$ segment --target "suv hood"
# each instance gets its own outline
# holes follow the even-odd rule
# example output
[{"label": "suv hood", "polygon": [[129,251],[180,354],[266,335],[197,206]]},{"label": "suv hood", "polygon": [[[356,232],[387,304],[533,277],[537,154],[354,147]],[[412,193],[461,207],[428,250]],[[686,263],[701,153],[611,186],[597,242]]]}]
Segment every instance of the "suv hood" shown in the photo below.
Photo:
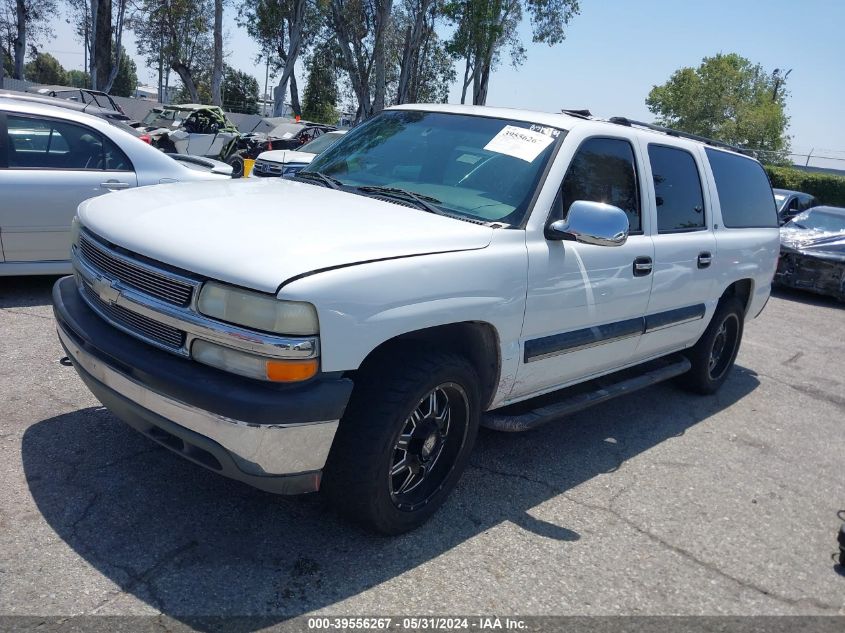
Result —
[{"label": "suv hood", "polygon": [[310,184],[282,179],[248,179],[162,185],[112,193],[85,201],[78,209],[84,227],[117,245],[150,258],[207,277],[266,292],[276,292],[279,286],[293,277],[325,269],[384,259],[484,248],[490,243],[494,229],[379,200]]}]

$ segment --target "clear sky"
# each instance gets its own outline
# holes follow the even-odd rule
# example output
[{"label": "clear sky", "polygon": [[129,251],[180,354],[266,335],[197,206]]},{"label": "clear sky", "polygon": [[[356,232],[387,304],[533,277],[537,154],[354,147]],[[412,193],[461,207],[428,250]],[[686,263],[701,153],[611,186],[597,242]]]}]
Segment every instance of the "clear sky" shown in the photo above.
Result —
[{"label": "clear sky", "polygon": [[[643,101],[653,85],[662,83],[680,66],[697,66],[704,56],[735,51],[768,69],[793,69],[788,81],[793,152],[807,154],[811,149],[838,150],[845,157],[845,0],[581,0],[581,12],[571,23],[565,43],[554,47],[530,43],[530,27],[526,19],[522,29],[527,48],[527,62],[516,70],[504,64],[491,76],[488,105],[555,111],[561,108],[588,108],[596,115],[652,119]],[[263,89],[265,68],[254,63],[259,48],[235,22],[233,9],[226,14],[227,64],[254,75]],[[43,48],[57,56],[66,68],[82,68],[82,48],[63,18],[53,26],[58,37]],[[155,72],[145,70],[143,60],[136,57],[141,81],[155,84]],[[459,102],[460,87],[455,85],[449,101]],[[125,42],[130,53],[137,52],[130,33]],[[463,67],[457,66],[459,78]]]}]

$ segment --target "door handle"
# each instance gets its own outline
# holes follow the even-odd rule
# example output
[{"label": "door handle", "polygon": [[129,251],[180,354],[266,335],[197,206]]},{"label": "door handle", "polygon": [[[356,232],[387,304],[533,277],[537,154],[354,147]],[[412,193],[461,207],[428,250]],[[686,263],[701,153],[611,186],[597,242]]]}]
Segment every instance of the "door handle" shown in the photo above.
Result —
[{"label": "door handle", "polygon": [[131,185],[128,183],[115,180],[110,180],[102,183],[101,184],[102,187],[109,190],[117,190],[128,189]]},{"label": "door handle", "polygon": [[633,275],[636,277],[649,275],[652,272],[653,264],[651,257],[642,256],[636,258],[633,263]]},{"label": "door handle", "polygon": [[697,265],[699,269],[703,269],[707,268],[711,265],[712,259],[711,253],[707,251],[702,251],[698,256],[697,261]]}]

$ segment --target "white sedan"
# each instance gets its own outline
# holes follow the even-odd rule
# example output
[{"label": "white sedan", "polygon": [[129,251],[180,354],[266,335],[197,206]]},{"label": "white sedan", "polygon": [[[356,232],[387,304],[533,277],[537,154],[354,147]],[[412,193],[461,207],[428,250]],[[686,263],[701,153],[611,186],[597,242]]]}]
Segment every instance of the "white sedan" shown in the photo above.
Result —
[{"label": "white sedan", "polygon": [[71,222],[81,201],[113,191],[155,184],[230,178],[227,174],[192,168],[178,162],[129,133],[103,119],[69,109],[0,96],[0,252],[0,275],[64,274],[70,272]]},{"label": "white sedan", "polygon": [[257,177],[270,177],[291,176],[305,167],[317,156],[333,144],[346,133],[346,130],[335,130],[324,134],[295,150],[273,150],[262,152],[257,158],[251,174]]}]

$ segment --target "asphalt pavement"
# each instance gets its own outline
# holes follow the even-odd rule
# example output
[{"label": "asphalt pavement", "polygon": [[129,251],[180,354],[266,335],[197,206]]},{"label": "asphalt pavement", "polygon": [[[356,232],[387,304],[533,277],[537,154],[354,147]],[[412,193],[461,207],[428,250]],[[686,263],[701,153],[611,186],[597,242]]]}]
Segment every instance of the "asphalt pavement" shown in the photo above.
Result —
[{"label": "asphalt pavement", "polygon": [[163,614],[177,620],[198,615],[262,615],[272,621],[315,612],[331,614],[706,615],[845,615],[845,576],[838,574],[830,555],[836,551],[837,511],[845,507],[845,305],[793,291],[775,294],[760,318],[748,323],[736,368],[717,396],[692,396],[667,383],[621,398],[520,436],[482,431],[468,471],[443,509],[423,528],[395,539],[371,535],[335,515],[318,496],[281,498],[238,484],[184,461],[122,424],[96,401],[70,367],[61,366],[50,303],[51,278],[0,278],[0,615]]}]

